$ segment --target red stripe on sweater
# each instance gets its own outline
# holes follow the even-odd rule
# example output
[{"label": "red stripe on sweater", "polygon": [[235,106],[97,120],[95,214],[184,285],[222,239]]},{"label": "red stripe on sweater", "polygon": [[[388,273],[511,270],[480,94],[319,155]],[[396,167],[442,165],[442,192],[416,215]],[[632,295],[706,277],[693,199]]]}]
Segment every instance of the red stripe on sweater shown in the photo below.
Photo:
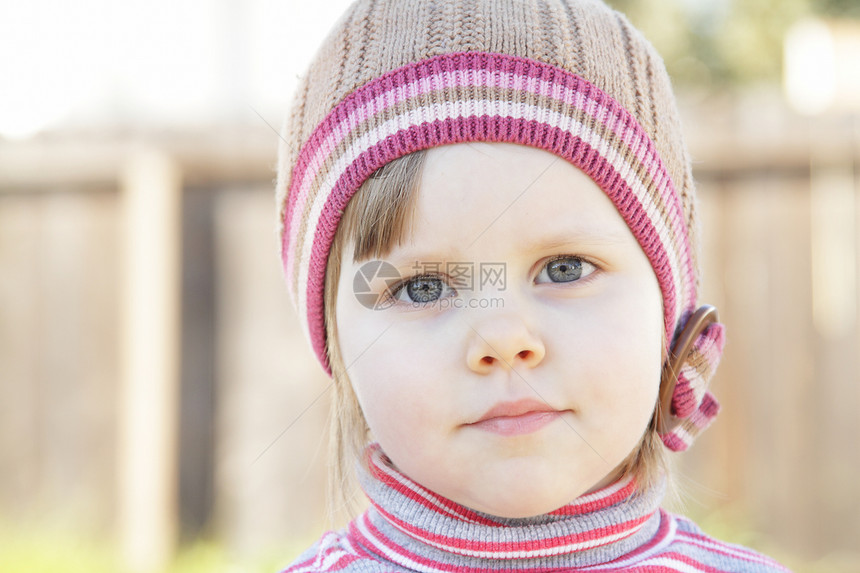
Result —
[{"label": "red stripe on sweater", "polygon": [[[564,552],[559,549],[574,545],[583,548],[595,548],[628,537],[636,532],[652,515],[647,515],[635,519],[588,531],[562,536],[504,542],[494,541],[475,541],[433,533],[411,524],[396,517],[379,506],[374,505],[380,515],[400,530],[413,537],[436,547],[442,548],[453,553],[472,556],[476,553],[505,553],[516,552],[540,555],[552,555]],[[536,543],[540,543],[540,549],[535,549]]]}]

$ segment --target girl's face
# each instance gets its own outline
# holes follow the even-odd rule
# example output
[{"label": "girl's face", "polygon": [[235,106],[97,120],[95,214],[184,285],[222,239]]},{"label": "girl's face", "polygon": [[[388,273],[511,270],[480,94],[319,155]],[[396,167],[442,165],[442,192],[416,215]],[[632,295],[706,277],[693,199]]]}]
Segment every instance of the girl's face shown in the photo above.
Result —
[{"label": "girl's face", "polygon": [[660,381],[663,319],[659,286],[649,261],[610,200],[592,180],[567,162],[541,150],[509,144],[453,144],[427,153],[410,237],[385,258],[401,277],[372,276],[368,286],[378,298],[371,302],[360,278],[376,268],[350,259],[352,245],[347,245],[339,282],[336,312],[340,347],[347,371],[373,436],[400,471],[432,491],[475,510],[503,517],[525,517],[549,512],[618,477],[618,467],[638,444],[654,411]]}]

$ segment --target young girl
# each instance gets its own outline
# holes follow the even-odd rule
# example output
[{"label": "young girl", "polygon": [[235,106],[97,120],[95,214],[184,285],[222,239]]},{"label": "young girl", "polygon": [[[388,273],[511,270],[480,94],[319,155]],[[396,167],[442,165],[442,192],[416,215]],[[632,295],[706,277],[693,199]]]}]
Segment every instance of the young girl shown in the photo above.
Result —
[{"label": "young girl", "polygon": [[693,183],[669,81],[660,58],[626,19],[597,0],[359,0],[348,10],[324,43],[301,85],[286,127],[278,183],[283,261],[288,284],[317,357],[334,379],[333,439],[337,458],[333,483],[341,487],[353,465],[371,505],[343,531],[327,533],[287,571],[490,571],[494,570],[707,571],[785,571],[778,564],[749,550],[710,539],[691,522],[660,509],[666,481],[664,450],[683,451],[717,414],[718,404],[705,389],[722,352],[723,332],[712,307],[697,308],[696,220]]}]

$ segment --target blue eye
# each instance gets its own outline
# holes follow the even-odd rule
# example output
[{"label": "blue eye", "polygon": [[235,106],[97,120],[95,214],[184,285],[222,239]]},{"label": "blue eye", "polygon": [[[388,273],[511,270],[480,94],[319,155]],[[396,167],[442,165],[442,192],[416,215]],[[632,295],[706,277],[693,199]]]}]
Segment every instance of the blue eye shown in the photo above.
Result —
[{"label": "blue eye", "polygon": [[400,283],[392,292],[393,298],[400,302],[411,303],[418,305],[433,303],[444,297],[450,296],[454,291],[441,279],[434,276],[417,276]]},{"label": "blue eye", "polygon": [[576,281],[589,275],[595,271],[596,267],[590,263],[576,256],[562,256],[553,259],[546,263],[535,281],[539,283],[551,282],[558,283],[563,283]]}]

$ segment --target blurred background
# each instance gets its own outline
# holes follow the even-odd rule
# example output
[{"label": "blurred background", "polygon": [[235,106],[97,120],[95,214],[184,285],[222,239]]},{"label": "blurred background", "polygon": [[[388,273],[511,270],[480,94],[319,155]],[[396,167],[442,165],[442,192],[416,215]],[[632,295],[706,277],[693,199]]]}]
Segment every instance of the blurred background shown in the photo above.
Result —
[{"label": "blurred background", "polygon": [[[9,572],[71,571],[104,572],[278,571],[327,528],[324,498],[328,385],[300,333],[280,272],[273,191],[279,130],[295,84],[319,41],[348,2],[340,0],[84,1],[36,0],[0,6],[0,571]],[[714,426],[677,463],[683,503],[675,504],[715,536],[754,546],[801,572],[860,572],[860,346],[858,270],[860,240],[860,2],[853,0],[613,0],[661,51],[676,84],[700,190],[705,269],[703,300],[718,305],[730,336],[713,388],[724,408]]]}]

